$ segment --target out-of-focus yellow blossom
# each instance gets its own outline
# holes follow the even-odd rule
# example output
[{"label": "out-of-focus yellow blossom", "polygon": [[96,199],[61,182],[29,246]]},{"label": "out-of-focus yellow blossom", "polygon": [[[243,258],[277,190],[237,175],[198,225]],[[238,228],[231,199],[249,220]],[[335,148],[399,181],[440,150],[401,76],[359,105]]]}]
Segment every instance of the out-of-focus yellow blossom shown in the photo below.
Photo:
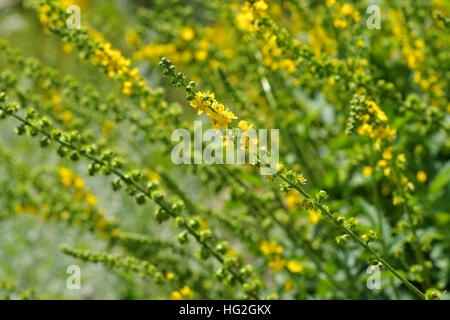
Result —
[{"label": "out-of-focus yellow blossom", "polygon": [[302,271],[303,269],[302,265],[298,262],[292,260],[287,263],[287,269],[293,273],[298,273]]},{"label": "out-of-focus yellow blossom", "polygon": [[179,30],[179,34],[182,39],[186,41],[190,41],[190,40],[194,39],[195,35],[195,31],[192,28],[188,27],[183,27]]},{"label": "out-of-focus yellow blossom", "polygon": [[379,160],[377,164],[379,165],[377,166],[384,168],[382,167],[386,167],[388,163],[387,162],[386,160],[382,159],[383,160]]},{"label": "out-of-focus yellow blossom", "polygon": [[253,125],[249,125],[245,120],[241,120],[238,124],[238,127],[245,132],[249,130],[253,127]]},{"label": "out-of-focus yellow blossom", "polygon": [[63,43],[61,47],[63,52],[67,54],[69,54],[73,52],[74,48],[72,44],[65,42],[67,43]]},{"label": "out-of-focus yellow blossom", "polygon": [[125,35],[125,39],[127,43],[130,47],[134,48],[138,46],[141,40],[139,35],[137,32],[133,31],[130,32],[129,32]]},{"label": "out-of-focus yellow blossom", "polygon": [[292,189],[288,191],[286,198],[286,203],[290,211],[294,211],[297,210],[301,203],[303,199],[303,198],[299,191],[295,189]]},{"label": "out-of-focus yellow blossom", "polygon": [[191,290],[189,286],[184,286],[184,287],[180,289],[181,294],[185,297],[190,297],[190,298],[194,296],[194,292]]},{"label": "out-of-focus yellow blossom", "polygon": [[59,178],[62,184],[66,187],[70,187],[74,178],[74,175],[71,170],[65,167],[59,167],[58,170]]},{"label": "out-of-focus yellow blossom", "polygon": [[338,18],[336,18],[335,20],[334,18],[333,24],[336,28],[345,29],[347,26],[348,25],[346,21]]},{"label": "out-of-focus yellow blossom", "polygon": [[172,272],[168,272],[166,275],[166,277],[168,280],[172,280],[174,278],[174,274]]},{"label": "out-of-focus yellow blossom", "polygon": [[427,181],[427,174],[423,171],[421,170],[417,172],[416,177],[419,182],[423,183]]},{"label": "out-of-focus yellow blossom", "polygon": [[273,259],[274,260],[269,261],[268,266],[272,269],[274,273],[277,273],[282,271],[286,265],[287,261],[286,260],[281,258],[280,255],[276,255]]},{"label": "out-of-focus yellow blossom", "polygon": [[71,112],[67,110],[63,113],[63,120],[64,124],[66,127],[70,127],[72,124],[73,116],[72,112]]},{"label": "out-of-focus yellow blossom", "polygon": [[284,289],[287,293],[288,292],[292,290],[292,282],[290,280],[286,280],[284,284]]},{"label": "out-of-focus yellow blossom", "polygon": [[94,206],[97,204],[97,199],[92,193],[88,192],[85,196],[85,200],[89,205]]},{"label": "out-of-focus yellow blossom", "polygon": [[263,252],[264,255],[276,254],[280,254],[283,252],[283,248],[282,246],[278,246],[276,241],[270,241],[263,240],[261,243],[259,248],[261,252]]},{"label": "out-of-focus yellow blossom", "polygon": [[392,153],[393,147],[391,146],[387,148],[383,151],[382,155],[383,159],[388,160],[392,159]]},{"label": "out-of-focus yellow blossom", "polygon": [[362,172],[363,176],[367,177],[372,175],[373,171],[373,168],[370,166],[365,166],[362,168]]},{"label": "out-of-focus yellow blossom", "polygon": [[171,296],[171,300],[183,300],[183,298],[182,294],[178,291],[173,291],[175,292],[172,292]]},{"label": "out-of-focus yellow blossom", "polygon": [[317,225],[320,219],[320,213],[315,210],[309,210],[309,220],[313,225]]}]

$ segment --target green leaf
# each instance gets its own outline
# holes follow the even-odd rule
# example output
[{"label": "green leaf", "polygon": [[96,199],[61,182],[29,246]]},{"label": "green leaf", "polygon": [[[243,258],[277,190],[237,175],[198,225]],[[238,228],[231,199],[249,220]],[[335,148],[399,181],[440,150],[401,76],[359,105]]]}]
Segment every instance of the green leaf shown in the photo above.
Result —
[{"label": "green leaf", "polygon": [[429,189],[429,198],[431,202],[435,201],[441,194],[443,189],[450,183],[450,162],[448,162],[444,165],[440,171],[431,183]]}]

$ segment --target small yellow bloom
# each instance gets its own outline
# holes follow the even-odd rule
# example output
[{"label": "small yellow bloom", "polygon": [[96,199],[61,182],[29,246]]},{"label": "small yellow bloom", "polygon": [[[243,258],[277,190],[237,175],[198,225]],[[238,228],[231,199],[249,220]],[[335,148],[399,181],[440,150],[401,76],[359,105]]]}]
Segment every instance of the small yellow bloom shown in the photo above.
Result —
[{"label": "small yellow bloom", "polygon": [[67,211],[63,211],[61,214],[61,218],[64,220],[65,220],[69,219],[70,215],[71,214]]},{"label": "small yellow bloom", "polygon": [[62,44],[62,51],[67,54],[71,54],[69,53],[73,52],[74,47],[72,47],[74,46],[70,43],[67,42]]},{"label": "small yellow bloom", "polygon": [[254,8],[258,11],[263,11],[267,10],[268,6],[266,2],[262,0],[258,0],[260,1],[255,2],[253,6],[254,6]]},{"label": "small yellow bloom", "polygon": [[185,286],[181,289],[180,290],[181,294],[185,297],[193,297],[194,293],[189,287],[190,286]]},{"label": "small yellow bloom", "polygon": [[248,125],[248,123],[246,121],[242,120],[238,123],[238,127],[245,132],[249,130],[254,126],[252,125]]},{"label": "small yellow bloom", "polygon": [[309,220],[313,225],[317,225],[317,224],[319,221],[320,217],[320,213],[314,210],[309,210]]},{"label": "small yellow bloom", "polygon": [[424,171],[420,170],[421,171],[418,171],[416,176],[418,181],[423,183],[427,181],[427,175]]},{"label": "small yellow bloom", "polygon": [[171,296],[171,300],[183,300],[183,297],[179,291],[175,291],[173,292],[172,292]]},{"label": "small yellow bloom", "polygon": [[190,41],[191,40],[195,37],[195,33],[193,29],[189,27],[184,27],[182,28],[181,28],[179,33],[181,38],[186,41]]},{"label": "small yellow bloom", "polygon": [[298,273],[302,271],[303,269],[302,265],[299,262],[295,261],[289,261],[287,264],[287,266],[288,270],[294,273]]},{"label": "small yellow bloom", "polygon": [[385,149],[382,155],[383,159],[389,160],[392,159],[392,147],[389,147]]},{"label": "small yellow bloom", "polygon": [[290,280],[286,280],[284,284],[284,290],[287,291],[287,292],[292,290],[292,282]]},{"label": "small yellow bloom", "polygon": [[281,272],[284,268],[286,264],[286,260],[281,258],[279,255],[276,255],[274,259],[268,263],[269,268],[270,268],[276,273]]},{"label": "small yellow bloom", "polygon": [[386,160],[379,160],[378,162],[378,166],[384,168],[382,167],[386,167],[388,163],[387,162]]},{"label": "small yellow bloom", "polygon": [[260,245],[259,249],[266,255],[269,255],[273,253],[281,254],[283,252],[283,248],[282,246],[278,246],[276,241],[271,241],[269,242],[265,240],[263,240]]},{"label": "small yellow bloom", "polygon": [[344,4],[342,8],[341,7],[341,12],[342,14],[347,16],[352,15],[353,11],[353,8],[348,4]]},{"label": "small yellow bloom", "polygon": [[373,171],[373,168],[370,166],[364,166],[362,170],[362,172],[363,176],[367,177],[372,175]]},{"label": "small yellow bloom", "polygon": [[170,280],[174,278],[174,274],[172,272],[168,272],[170,273],[167,273],[166,277],[169,281]]},{"label": "small yellow bloom", "polygon": [[77,177],[74,180],[74,187],[79,190],[83,189],[84,187],[84,182],[81,178]]},{"label": "small yellow bloom", "polygon": [[97,199],[92,193],[88,192],[85,196],[85,200],[89,205],[94,206],[97,204]]}]

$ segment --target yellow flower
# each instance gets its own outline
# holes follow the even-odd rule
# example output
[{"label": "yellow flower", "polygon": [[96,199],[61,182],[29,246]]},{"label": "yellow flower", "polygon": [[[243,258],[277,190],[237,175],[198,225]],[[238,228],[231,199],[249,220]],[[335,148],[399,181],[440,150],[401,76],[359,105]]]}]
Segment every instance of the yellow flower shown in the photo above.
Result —
[{"label": "yellow flower", "polygon": [[63,43],[61,48],[64,53],[69,54],[72,52],[73,52],[74,47],[73,46],[71,43],[65,42],[67,43]]},{"label": "yellow flower", "polygon": [[84,182],[81,178],[77,177],[74,180],[74,187],[79,190],[83,189],[84,187]]},{"label": "yellow flower", "polygon": [[208,56],[208,52],[205,50],[199,50],[195,52],[195,59],[199,61],[204,61]]},{"label": "yellow flower", "polygon": [[179,291],[175,291],[173,292],[172,292],[171,296],[171,300],[183,300],[183,297]]},{"label": "yellow flower", "polygon": [[72,123],[73,117],[73,116],[72,112],[71,112],[67,110],[63,113],[63,120],[64,124],[66,127],[70,127]]},{"label": "yellow flower", "polygon": [[169,281],[170,280],[174,278],[174,274],[172,272],[168,272],[170,273],[167,273],[166,277]]},{"label": "yellow flower", "polygon": [[287,291],[287,292],[292,290],[292,282],[290,280],[286,280],[284,284],[284,290]]},{"label": "yellow flower", "polygon": [[125,35],[125,39],[127,43],[130,47],[135,47],[139,44],[140,40],[140,37],[138,33],[136,32],[129,32]]},{"label": "yellow flower", "polygon": [[337,28],[341,28],[343,29],[347,27],[347,22],[344,20],[343,20],[336,18],[335,20],[334,18],[333,25]]},{"label": "yellow flower", "polygon": [[353,11],[353,8],[348,4],[344,4],[342,8],[341,7],[341,12],[342,14],[347,16],[352,15]]},{"label": "yellow flower", "polygon": [[382,155],[383,159],[389,160],[392,159],[392,147],[389,147],[385,149]]},{"label": "yellow flower", "polygon": [[290,211],[295,211],[300,205],[303,199],[299,191],[295,189],[291,189],[288,193],[286,199],[286,203]]},{"label": "yellow flower", "polygon": [[245,132],[249,130],[254,126],[252,125],[248,125],[248,123],[246,121],[242,120],[238,123],[238,127]]},{"label": "yellow flower", "polygon": [[362,168],[362,172],[363,176],[367,177],[372,175],[373,171],[373,168],[370,166],[365,166]]},{"label": "yellow flower", "polygon": [[85,196],[85,200],[89,205],[94,206],[97,204],[97,199],[92,193],[88,192]]},{"label": "yellow flower", "polygon": [[258,0],[260,1],[255,2],[253,5],[255,9],[259,11],[263,11],[267,10],[268,6],[266,2],[262,0]]},{"label": "yellow flower", "polygon": [[302,271],[303,269],[302,265],[299,262],[295,261],[289,261],[287,264],[287,266],[288,270],[294,273],[298,273]]},{"label": "yellow flower", "polygon": [[195,36],[195,33],[193,29],[189,27],[182,27],[179,32],[180,36],[183,40],[188,41],[192,40]]},{"label": "yellow flower", "polygon": [[282,259],[279,255],[276,255],[274,259],[268,263],[269,268],[270,268],[276,273],[281,272],[284,268],[286,264],[286,260]]},{"label": "yellow flower", "polygon": [[377,166],[384,168],[382,167],[386,167],[388,163],[387,162],[386,160],[379,160],[377,164],[379,165]]},{"label": "yellow flower", "polygon": [[193,297],[194,293],[189,287],[190,286],[185,286],[181,289],[180,290],[181,294],[185,297]]},{"label": "yellow flower", "polygon": [[418,181],[423,183],[426,182],[427,178],[427,174],[423,171],[421,170],[419,171],[418,171],[416,176]]},{"label": "yellow flower", "polygon": [[283,247],[277,245],[276,241],[271,241],[269,242],[265,240],[263,240],[260,245],[259,249],[266,255],[269,255],[273,253],[281,254],[283,251]]},{"label": "yellow flower", "polygon": [[70,169],[63,167],[59,167],[58,170],[59,178],[62,184],[66,187],[70,187],[70,186],[72,183],[74,176],[74,175]]},{"label": "yellow flower", "polygon": [[360,48],[364,47],[364,41],[362,39],[358,39],[356,43],[357,47],[361,47]]},{"label": "yellow flower", "polygon": [[71,214],[67,211],[63,211],[61,214],[61,218],[64,220],[65,220],[69,219],[70,215]]},{"label": "yellow flower", "polygon": [[314,210],[309,210],[309,220],[313,225],[317,225],[317,224],[319,221],[320,217],[320,213]]},{"label": "yellow flower", "polygon": [[123,86],[122,93],[126,95],[132,95],[134,91],[133,88],[133,83],[130,81],[125,81],[123,84]]}]

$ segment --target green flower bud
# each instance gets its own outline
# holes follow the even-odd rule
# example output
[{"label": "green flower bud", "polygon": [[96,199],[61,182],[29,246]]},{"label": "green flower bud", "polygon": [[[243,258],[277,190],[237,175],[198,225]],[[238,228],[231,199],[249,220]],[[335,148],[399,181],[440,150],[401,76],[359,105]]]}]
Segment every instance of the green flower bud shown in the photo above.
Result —
[{"label": "green flower bud", "polygon": [[178,241],[182,244],[184,244],[188,242],[188,232],[186,231],[182,231],[177,237]]},{"label": "green flower bud", "polygon": [[200,236],[200,240],[203,242],[204,242],[212,238],[212,234],[211,230],[208,229],[200,231],[199,236]]},{"label": "green flower bud", "polygon": [[198,230],[200,226],[200,222],[197,218],[193,218],[188,221],[188,226],[193,229],[196,230]]},{"label": "green flower bud", "polygon": [[175,223],[177,227],[181,227],[185,225],[185,218],[181,216],[179,216],[175,219]]},{"label": "green flower bud", "polygon": [[145,204],[146,200],[146,198],[145,194],[140,193],[135,196],[135,200],[137,204],[141,205]]}]

